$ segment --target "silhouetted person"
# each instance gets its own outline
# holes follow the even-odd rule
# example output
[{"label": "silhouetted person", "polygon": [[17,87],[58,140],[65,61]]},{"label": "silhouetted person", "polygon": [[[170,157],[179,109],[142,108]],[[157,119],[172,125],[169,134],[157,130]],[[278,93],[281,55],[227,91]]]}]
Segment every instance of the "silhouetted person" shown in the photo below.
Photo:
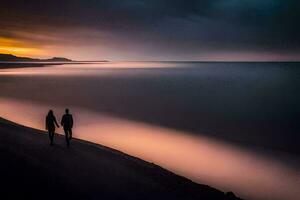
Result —
[{"label": "silhouetted person", "polygon": [[48,130],[50,142],[50,145],[53,145],[54,136],[55,132],[55,124],[59,129],[59,126],[54,115],[53,111],[51,110],[49,110],[48,115],[46,117],[46,130]]},{"label": "silhouetted person", "polygon": [[68,148],[70,144],[70,140],[72,139],[72,134],[73,122],[73,118],[71,114],[69,114],[69,109],[66,109],[61,121],[61,125],[63,126],[65,134],[66,141]]}]

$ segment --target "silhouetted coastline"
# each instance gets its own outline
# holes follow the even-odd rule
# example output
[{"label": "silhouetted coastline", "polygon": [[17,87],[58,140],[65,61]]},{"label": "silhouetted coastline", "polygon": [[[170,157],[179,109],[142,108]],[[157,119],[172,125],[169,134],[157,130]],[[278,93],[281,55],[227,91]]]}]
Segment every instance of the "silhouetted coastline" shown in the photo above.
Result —
[{"label": "silhouetted coastline", "polygon": [[91,64],[97,62],[108,62],[107,60],[89,61],[77,61],[62,57],[55,57],[48,59],[40,59],[25,57],[20,57],[10,54],[0,54],[0,69],[15,68],[37,67],[42,67],[52,65],[72,64]]},{"label": "silhouetted coastline", "polygon": [[73,60],[61,57],[55,57],[48,59],[40,59],[25,57],[21,57],[15,56],[11,54],[0,54],[0,61],[3,62],[72,62]]}]

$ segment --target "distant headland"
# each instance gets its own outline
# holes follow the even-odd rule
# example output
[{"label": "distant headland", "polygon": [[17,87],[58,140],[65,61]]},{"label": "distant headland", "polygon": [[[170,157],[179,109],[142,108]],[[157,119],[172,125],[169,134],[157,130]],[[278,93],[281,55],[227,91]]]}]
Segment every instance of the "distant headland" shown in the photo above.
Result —
[{"label": "distant headland", "polygon": [[59,57],[55,57],[48,59],[38,59],[26,57],[20,57],[10,54],[0,54],[0,62],[75,62],[72,60],[67,58]]}]

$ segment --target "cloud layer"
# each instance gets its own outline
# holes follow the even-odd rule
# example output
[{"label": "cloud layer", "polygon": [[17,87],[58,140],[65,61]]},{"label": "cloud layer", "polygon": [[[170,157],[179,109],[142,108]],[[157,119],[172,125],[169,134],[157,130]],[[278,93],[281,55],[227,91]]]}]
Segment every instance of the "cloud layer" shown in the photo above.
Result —
[{"label": "cloud layer", "polygon": [[[29,43],[34,46],[46,49],[51,54],[55,52],[75,58],[89,58],[93,59],[105,57],[109,59],[134,59],[211,60],[243,60],[252,59],[262,60],[266,58],[273,60],[279,59],[288,60],[296,60],[300,58],[300,29],[297,23],[300,19],[300,2],[296,0],[191,0],[91,0],[87,1],[81,0],[54,0],[50,1],[34,0],[29,1],[13,0],[5,0],[0,2],[0,37],[12,39]],[[89,49],[89,54],[83,52]]]}]

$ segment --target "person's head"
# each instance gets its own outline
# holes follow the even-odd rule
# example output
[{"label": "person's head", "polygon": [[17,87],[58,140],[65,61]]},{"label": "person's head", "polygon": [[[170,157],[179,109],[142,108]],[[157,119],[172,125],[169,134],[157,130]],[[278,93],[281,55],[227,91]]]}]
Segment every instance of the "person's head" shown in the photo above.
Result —
[{"label": "person's head", "polygon": [[49,116],[53,116],[53,110],[49,110],[48,114]]},{"label": "person's head", "polygon": [[65,113],[68,114],[69,114],[69,109],[67,109],[69,108],[65,109]]}]

